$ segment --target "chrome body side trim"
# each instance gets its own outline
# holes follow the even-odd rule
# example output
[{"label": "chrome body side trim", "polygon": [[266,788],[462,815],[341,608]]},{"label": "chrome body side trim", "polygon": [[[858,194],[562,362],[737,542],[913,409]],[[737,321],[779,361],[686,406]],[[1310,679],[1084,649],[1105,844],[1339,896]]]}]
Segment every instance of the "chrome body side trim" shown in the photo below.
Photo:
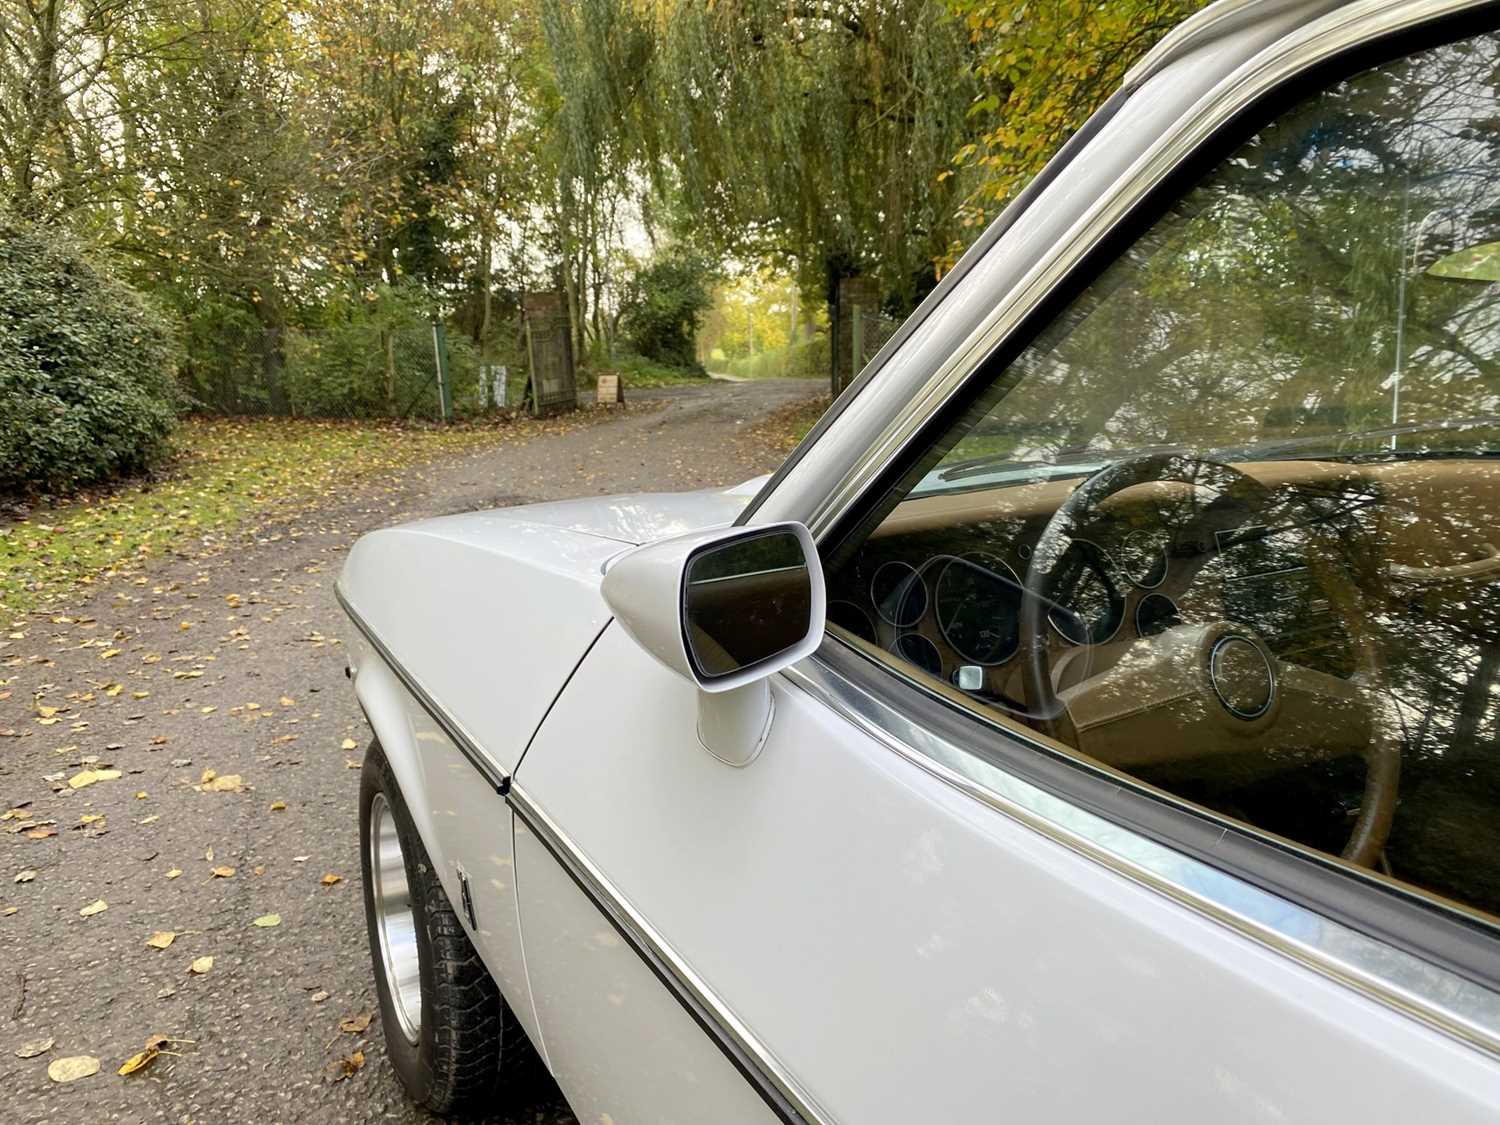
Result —
[{"label": "chrome body side trim", "polygon": [[1500,1056],[1500,993],[1389,945],[1068,802],[917,725],[888,704],[842,678],[815,656],[782,673],[788,680],[906,760],[977,801],[1129,879],[1369,997],[1476,1048]]},{"label": "chrome body side trim", "polygon": [[573,841],[519,785],[512,785],[505,798],[514,812],[556,860],[693,1019],[754,1088],[779,1119],[792,1125],[828,1125],[833,1121],[798,1086],[775,1057],[691,969]]},{"label": "chrome body side trim", "polygon": [[510,787],[510,776],[485,755],[476,741],[456,718],[444,709],[405,666],[391,652],[361,614],[353,607],[339,585],[335,584],[334,593],[341,607],[354,625],[393,673],[467,760],[484,778],[497,794],[504,795]]},{"label": "chrome body side trim", "polygon": [[[1492,0],[1354,0],[1274,43],[1226,77],[1177,119],[1177,125],[1152,141],[1121,177],[1087,207],[1059,243],[999,298],[991,312],[906,399],[903,407],[802,520],[819,540],[861,499],[883,471],[904,455],[924,424],[977,375],[983,364],[1067,279],[1079,265],[1128,219],[1128,215],[1197,151],[1250,106],[1304,72],[1375,40],[1408,31],[1435,20],[1487,6]],[[780,512],[775,518],[798,518]]]}]

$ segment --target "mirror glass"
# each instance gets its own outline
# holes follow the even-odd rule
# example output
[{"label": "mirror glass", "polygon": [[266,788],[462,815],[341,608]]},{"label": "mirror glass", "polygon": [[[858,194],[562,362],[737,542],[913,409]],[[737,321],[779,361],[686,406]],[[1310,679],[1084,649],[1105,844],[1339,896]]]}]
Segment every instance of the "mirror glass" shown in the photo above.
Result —
[{"label": "mirror glass", "polygon": [[801,642],[811,629],[812,585],[800,538],[788,531],[773,531],[705,548],[688,560],[684,585],[684,628],[690,655],[700,675],[708,679],[725,676],[778,655]]}]

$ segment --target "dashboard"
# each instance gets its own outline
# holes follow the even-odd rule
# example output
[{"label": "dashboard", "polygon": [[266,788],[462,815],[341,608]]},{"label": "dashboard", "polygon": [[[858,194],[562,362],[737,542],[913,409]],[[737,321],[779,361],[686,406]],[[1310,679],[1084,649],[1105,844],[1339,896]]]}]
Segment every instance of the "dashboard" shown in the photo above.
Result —
[{"label": "dashboard", "polygon": [[[1178,495],[1112,505],[1069,541],[1040,594],[1045,600],[1050,665],[1058,692],[1106,669],[1132,644],[1182,624],[1232,620],[1253,629],[1277,655],[1340,676],[1352,674],[1349,639],[1309,565],[1310,521],[1273,521],[1241,504],[1182,504]],[[990,508],[991,518],[948,524],[897,511],[830,580],[828,621],[987,704],[1024,714],[1020,610],[1036,544],[1051,516],[1048,510],[1013,515]],[[1339,502],[1334,518],[1348,520],[1359,506]]]}]

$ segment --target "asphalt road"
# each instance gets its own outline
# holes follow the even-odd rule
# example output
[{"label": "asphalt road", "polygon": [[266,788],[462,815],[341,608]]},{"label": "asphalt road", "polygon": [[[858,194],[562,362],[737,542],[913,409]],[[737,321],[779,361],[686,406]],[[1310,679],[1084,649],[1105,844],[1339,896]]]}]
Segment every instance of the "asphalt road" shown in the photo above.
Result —
[{"label": "asphalt road", "polygon": [[[357,768],[369,735],[343,676],[345,623],[331,592],[345,550],[365,530],[420,516],[589,494],[727,485],[770,470],[781,458],[755,427],[772,410],[818,392],[818,383],[790,380],[670,389],[664,406],[429,465],[368,484],[210,556],[159,561],[146,575],[105,585],[87,599],[13,622],[0,631],[0,811],[21,808],[0,826],[0,1090],[8,1122],[412,1122],[433,1120],[408,1106],[384,1055],[378,1017],[357,1031],[375,1003],[362,914],[356,820]],[[574,1120],[556,1092],[495,1121],[550,1123]],[[100,1072],[65,1084],[48,1080],[48,1063],[70,1056],[96,1056]],[[125,1078],[116,1069],[158,1034],[174,1040],[149,1066]],[[347,1078],[330,1079],[356,1053],[364,1060]],[[146,944],[158,931],[176,934],[165,949]],[[46,1039],[50,1048],[24,1060],[17,1052]],[[87,770],[107,772],[89,785],[70,787]]]}]

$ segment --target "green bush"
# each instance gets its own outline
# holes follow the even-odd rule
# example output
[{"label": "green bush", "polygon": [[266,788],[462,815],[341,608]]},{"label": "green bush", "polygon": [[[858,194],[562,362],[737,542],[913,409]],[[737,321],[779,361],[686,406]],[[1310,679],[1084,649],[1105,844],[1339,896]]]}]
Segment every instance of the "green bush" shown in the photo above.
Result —
[{"label": "green bush", "polygon": [[711,272],[704,260],[687,251],[672,248],[638,270],[630,280],[623,302],[622,323],[631,348],[639,355],[666,367],[698,369],[694,343],[700,315],[712,305]]},{"label": "green bush", "polygon": [[0,492],[63,492],[151,467],[167,453],[178,405],[175,375],[179,352],[170,320],[136,293],[89,262],[75,245],[56,234],[0,215]]}]

